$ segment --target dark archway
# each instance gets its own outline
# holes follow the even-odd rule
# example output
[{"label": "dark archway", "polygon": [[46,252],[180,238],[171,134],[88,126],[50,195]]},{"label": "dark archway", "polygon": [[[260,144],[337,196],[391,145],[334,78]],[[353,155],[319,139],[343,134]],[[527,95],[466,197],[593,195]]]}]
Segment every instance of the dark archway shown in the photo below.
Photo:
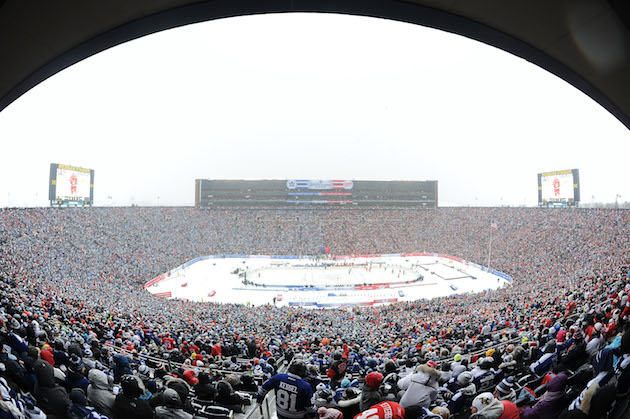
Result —
[{"label": "dark archway", "polygon": [[[0,111],[27,91],[47,78],[79,61],[113,46],[153,33],[176,27],[220,18],[267,13],[298,12],[338,13],[391,19],[435,28],[472,38],[519,56],[553,73],[587,94],[630,128],[630,53],[617,57],[614,67],[603,70],[594,66],[575,39],[570,19],[574,14],[587,38],[604,25],[617,24],[615,35],[623,48],[630,43],[630,7],[620,0],[590,0],[586,2],[507,2],[500,0],[481,2],[430,0],[220,0],[211,1],[161,0],[110,1],[99,10],[79,0],[33,6],[27,2],[0,2],[0,63]],[[595,46],[605,40],[594,37]]]}]

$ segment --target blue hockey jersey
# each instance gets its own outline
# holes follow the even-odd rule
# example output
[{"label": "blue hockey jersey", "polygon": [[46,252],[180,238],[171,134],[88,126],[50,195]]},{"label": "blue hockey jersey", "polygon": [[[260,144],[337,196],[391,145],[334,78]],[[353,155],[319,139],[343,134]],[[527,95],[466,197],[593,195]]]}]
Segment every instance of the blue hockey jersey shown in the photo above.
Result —
[{"label": "blue hockey jersey", "polygon": [[277,374],[265,382],[261,387],[258,393],[258,401],[261,402],[269,391],[274,389],[276,393],[276,407],[278,418],[283,419],[301,419],[315,416],[315,409],[313,397],[313,389],[309,384],[298,376],[293,374]]}]

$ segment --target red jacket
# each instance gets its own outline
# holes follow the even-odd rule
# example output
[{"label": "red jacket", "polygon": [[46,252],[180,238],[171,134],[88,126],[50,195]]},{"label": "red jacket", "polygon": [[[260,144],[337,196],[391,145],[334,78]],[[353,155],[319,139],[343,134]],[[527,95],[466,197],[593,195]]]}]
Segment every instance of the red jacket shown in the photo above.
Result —
[{"label": "red jacket", "polygon": [[45,361],[49,363],[53,368],[55,364],[54,360],[54,357],[51,351],[47,350],[42,350],[40,353],[40,358]]},{"label": "red jacket", "polygon": [[499,418],[500,419],[519,419],[520,416],[517,407],[513,402],[506,400],[500,402],[503,404],[504,410],[502,414]]},{"label": "red jacket", "polygon": [[222,354],[222,350],[221,345],[217,343],[218,344],[214,344],[211,349],[211,355],[214,357],[223,355]]}]

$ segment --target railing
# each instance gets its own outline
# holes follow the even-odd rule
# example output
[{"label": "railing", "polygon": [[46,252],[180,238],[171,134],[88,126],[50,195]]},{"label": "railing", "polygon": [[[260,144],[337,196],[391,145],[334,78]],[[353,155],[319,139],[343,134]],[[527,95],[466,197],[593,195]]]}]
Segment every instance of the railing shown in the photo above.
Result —
[{"label": "railing", "polygon": [[[249,410],[241,414],[236,414],[234,418],[241,419],[271,419],[273,414],[275,414],[275,392],[270,392],[263,400],[261,404],[254,402]],[[137,354],[131,354],[134,359],[141,360],[149,360],[158,363],[165,364],[170,372],[175,368],[181,368],[186,369],[193,368],[207,372],[218,372],[222,374],[234,374],[239,376],[244,373],[207,367],[198,367],[181,363],[174,362],[170,360]],[[513,339],[486,347],[482,349],[461,355],[472,359],[476,356],[481,359],[480,355],[484,355],[488,350],[506,347],[511,344],[520,344],[522,338],[518,337]],[[283,358],[279,358],[277,365],[278,365],[277,372],[281,373],[285,372],[287,368],[283,362]],[[454,354],[449,354],[448,358],[441,359],[437,361],[439,366],[446,362],[451,362]],[[108,348],[120,354],[124,352],[124,348],[117,347],[112,345],[107,345]],[[249,362],[248,359],[241,358],[236,360]],[[476,365],[471,362],[469,366]]]}]

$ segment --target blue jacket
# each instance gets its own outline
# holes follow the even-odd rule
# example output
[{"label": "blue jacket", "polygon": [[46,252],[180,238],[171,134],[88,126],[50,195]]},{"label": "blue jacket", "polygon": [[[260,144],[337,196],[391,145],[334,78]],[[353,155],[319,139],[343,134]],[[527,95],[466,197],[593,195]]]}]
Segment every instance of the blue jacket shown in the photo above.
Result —
[{"label": "blue jacket", "polygon": [[269,391],[274,389],[276,393],[276,409],[279,418],[296,419],[301,419],[315,416],[315,408],[313,402],[313,389],[309,384],[298,376],[293,374],[277,374],[265,382],[261,387],[258,393],[257,400],[261,402]]}]

